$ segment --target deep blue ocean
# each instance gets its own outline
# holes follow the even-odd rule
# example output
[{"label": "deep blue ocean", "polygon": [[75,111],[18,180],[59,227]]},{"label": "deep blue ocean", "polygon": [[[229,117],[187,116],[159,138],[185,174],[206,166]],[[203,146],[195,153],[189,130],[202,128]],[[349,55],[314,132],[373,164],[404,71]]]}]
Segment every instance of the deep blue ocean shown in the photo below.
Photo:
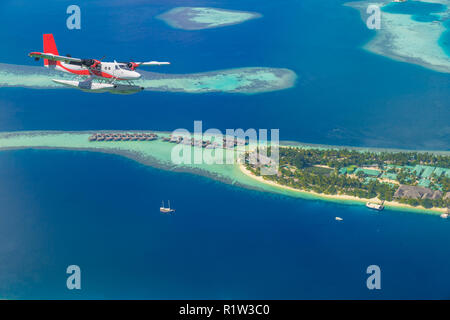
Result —
[{"label": "deep blue ocean", "polygon": [[[298,199],[243,189],[187,173],[175,173],[147,167],[119,156],[67,151],[20,150],[0,152],[0,298],[96,298],[209,299],[388,298],[450,298],[450,223],[437,217],[388,210],[378,215],[362,207]],[[343,0],[260,1],[176,1],[153,1],[78,1],[82,12],[82,29],[76,31],[65,28],[66,8],[72,1],[56,1],[50,4],[26,1],[1,1],[0,20],[9,27],[1,29],[0,62],[24,65],[37,65],[26,53],[42,49],[42,33],[53,33],[60,53],[111,60],[168,60],[172,66],[151,70],[172,73],[188,73],[240,67],[259,66],[289,68],[299,76],[296,87],[283,91],[253,95],[225,94],[184,94],[145,92],[127,96],[85,93],[72,90],[40,90],[0,87],[0,131],[33,130],[141,129],[172,130],[179,128],[192,129],[194,120],[203,120],[203,128],[280,128],[280,139],[324,144],[421,149],[450,150],[449,75],[398,62],[363,51],[361,47],[374,35],[362,22],[356,10],[342,6]],[[261,12],[265,17],[234,26],[198,31],[173,30],[153,17],[173,7],[188,5]],[[82,272],[82,291],[69,291],[66,287],[66,267],[71,264],[80,265]],[[366,286],[366,267],[379,264],[382,273],[381,290],[369,291]],[[157,210],[161,200],[169,198],[178,211],[174,216],[162,216]],[[333,219],[336,215],[345,218],[340,224]]]}]

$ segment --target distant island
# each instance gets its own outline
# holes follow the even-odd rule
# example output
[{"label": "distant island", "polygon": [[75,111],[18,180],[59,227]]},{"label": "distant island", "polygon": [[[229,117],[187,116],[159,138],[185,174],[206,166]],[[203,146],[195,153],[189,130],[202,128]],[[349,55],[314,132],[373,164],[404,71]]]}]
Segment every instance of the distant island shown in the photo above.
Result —
[{"label": "distant island", "polygon": [[167,170],[191,172],[238,186],[295,197],[326,200],[359,205],[368,201],[377,202],[385,201],[384,205],[389,208],[435,214],[445,214],[450,206],[450,152],[442,151],[430,152],[386,150],[328,146],[315,146],[302,144],[294,146],[284,144],[279,148],[280,166],[277,175],[261,176],[260,169],[268,164],[259,154],[256,162],[249,162],[250,156],[255,155],[256,145],[251,145],[226,147],[220,142],[210,142],[207,137],[192,138],[186,141],[191,148],[204,152],[219,148],[229,149],[244,156],[231,164],[204,163],[174,164],[171,159],[171,153],[174,146],[185,141],[168,133],[152,131],[83,131],[79,132],[31,131],[29,132],[8,132],[0,133],[0,151],[31,148],[36,149],[59,149],[89,151],[116,154],[130,158],[143,164]]},{"label": "distant island", "polygon": [[450,48],[449,43],[450,25],[448,21],[450,17],[449,0],[418,1],[403,1],[379,0],[375,2],[365,1],[348,2],[344,5],[358,10],[364,24],[369,16],[366,12],[367,6],[375,4],[381,7],[381,29],[375,30],[376,34],[363,48],[368,51],[400,61],[416,64],[436,71],[450,73]]},{"label": "distant island", "polygon": [[164,21],[170,26],[174,28],[186,30],[198,30],[222,27],[241,23],[253,19],[260,18],[262,15],[258,13],[215,8],[203,7],[177,7],[157,16],[157,18]]},{"label": "distant island", "polygon": [[[143,71],[139,71],[143,76],[141,80],[135,81],[135,84],[143,87],[148,91],[178,92],[191,93],[204,93],[217,92],[251,94],[281,90],[293,87],[295,85],[297,74],[291,70],[283,68],[249,67],[188,74],[166,74]],[[5,64],[0,63],[0,87],[17,87],[41,89],[48,89],[65,88],[65,87],[55,83],[50,79],[71,79],[74,77],[61,72],[52,71],[42,67]]]}]

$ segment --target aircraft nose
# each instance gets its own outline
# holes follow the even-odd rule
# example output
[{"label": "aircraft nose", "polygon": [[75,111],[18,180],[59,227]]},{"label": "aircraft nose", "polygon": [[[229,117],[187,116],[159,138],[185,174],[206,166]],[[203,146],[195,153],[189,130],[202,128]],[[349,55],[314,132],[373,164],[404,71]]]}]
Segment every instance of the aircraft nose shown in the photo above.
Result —
[{"label": "aircraft nose", "polygon": [[124,79],[131,80],[136,80],[141,78],[141,74],[135,71],[127,71],[125,75],[124,74]]}]

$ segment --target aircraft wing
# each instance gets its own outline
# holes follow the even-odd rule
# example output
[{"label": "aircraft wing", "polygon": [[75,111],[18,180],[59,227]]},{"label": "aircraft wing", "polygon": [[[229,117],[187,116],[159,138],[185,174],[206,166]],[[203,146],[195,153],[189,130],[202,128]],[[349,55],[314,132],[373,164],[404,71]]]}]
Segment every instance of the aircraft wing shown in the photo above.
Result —
[{"label": "aircraft wing", "polygon": [[168,65],[171,63],[169,62],[161,62],[155,61],[152,61],[148,62],[136,62],[136,64],[140,66],[157,65]]},{"label": "aircraft wing", "polygon": [[29,55],[30,57],[46,59],[53,61],[61,61],[66,63],[73,62],[77,62],[81,63],[82,61],[82,59],[64,56],[55,55],[50,53],[32,52]]}]

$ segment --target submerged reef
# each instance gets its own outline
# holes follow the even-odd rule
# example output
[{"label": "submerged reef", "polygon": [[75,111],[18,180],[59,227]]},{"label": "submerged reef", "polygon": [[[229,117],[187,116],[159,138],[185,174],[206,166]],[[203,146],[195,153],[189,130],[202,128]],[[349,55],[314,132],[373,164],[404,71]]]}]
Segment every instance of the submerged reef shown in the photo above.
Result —
[{"label": "submerged reef", "polygon": [[262,15],[258,13],[232,10],[228,10],[216,8],[198,7],[177,7],[157,16],[157,18],[164,21],[170,26],[174,28],[186,30],[197,30],[222,27],[241,23],[251,19],[260,18]]},{"label": "submerged reef", "polygon": [[[249,94],[266,92],[286,89],[294,86],[297,75],[289,69],[279,68],[251,67],[253,68],[241,68],[190,74],[166,74],[142,71],[138,71],[142,74],[142,79],[134,82],[135,84],[143,87],[148,91],[178,92],[193,93],[223,92],[228,93],[244,93]],[[46,69],[42,67],[15,65],[0,63],[0,87],[17,87],[43,89],[65,88],[65,87],[52,81],[52,79],[74,79],[73,75]]]},{"label": "submerged reef", "polygon": [[449,27],[450,9],[449,11],[450,0],[442,0],[410,1],[393,3],[389,0],[378,0],[377,2],[363,1],[346,3],[345,5],[353,8],[359,10],[364,23],[369,16],[366,12],[367,7],[374,4],[380,6],[381,10],[381,28],[377,30],[375,35],[369,42],[365,44],[364,49],[373,53],[385,56],[395,60],[419,65],[436,71],[450,73],[450,58],[448,53],[450,49],[450,45],[447,40],[450,33]]}]

